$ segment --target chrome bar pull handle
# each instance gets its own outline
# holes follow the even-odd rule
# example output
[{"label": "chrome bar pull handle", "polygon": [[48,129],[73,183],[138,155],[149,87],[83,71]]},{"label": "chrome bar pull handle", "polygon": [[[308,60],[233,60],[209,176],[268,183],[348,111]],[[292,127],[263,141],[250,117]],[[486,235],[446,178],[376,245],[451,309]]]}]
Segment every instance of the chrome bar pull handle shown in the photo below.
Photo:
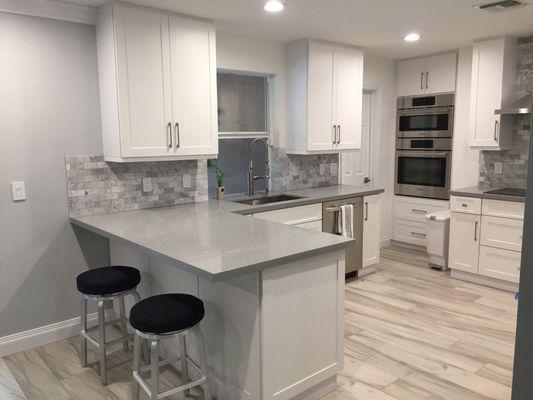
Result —
[{"label": "chrome bar pull handle", "polygon": [[498,120],[495,120],[494,129],[494,140],[497,141],[498,141],[499,131],[499,124]]},{"label": "chrome bar pull handle", "polygon": [[338,137],[337,144],[340,144],[341,140],[341,125],[339,125],[341,124],[337,125],[338,129]]},{"label": "chrome bar pull handle", "polygon": [[171,126],[171,122],[168,122],[167,129],[168,138],[167,139],[168,144],[168,148],[171,149],[173,145],[172,144],[172,135]]},{"label": "chrome bar pull handle", "polygon": [[175,123],[175,127],[176,141],[176,148],[177,150],[180,146],[180,127],[179,123]]},{"label": "chrome bar pull handle", "polygon": [[477,235],[478,225],[478,221],[475,221],[474,239],[475,243],[478,239],[477,237],[478,233]]},{"label": "chrome bar pull handle", "polygon": [[336,125],[333,125],[332,128],[332,134],[333,138],[332,140],[332,144],[335,144],[336,142]]},{"label": "chrome bar pull handle", "polygon": [[428,79],[429,73],[427,70],[425,74],[426,74],[425,82],[426,80],[425,84],[425,88],[428,89]]},{"label": "chrome bar pull handle", "polygon": [[421,72],[420,81],[420,89],[423,90],[423,82],[424,72]]},{"label": "chrome bar pull handle", "polygon": [[368,221],[368,202],[365,202],[365,219],[363,220]]}]

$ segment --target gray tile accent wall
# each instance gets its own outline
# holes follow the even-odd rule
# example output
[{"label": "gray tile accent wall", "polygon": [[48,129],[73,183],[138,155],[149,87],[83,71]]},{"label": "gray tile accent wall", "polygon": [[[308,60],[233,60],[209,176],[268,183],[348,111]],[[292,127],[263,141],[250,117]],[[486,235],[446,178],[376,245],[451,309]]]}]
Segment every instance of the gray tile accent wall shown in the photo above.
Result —
[{"label": "gray tile accent wall", "polygon": [[[493,186],[526,187],[529,133],[530,128],[528,116],[519,116],[516,121],[513,133],[512,147],[508,150],[498,151],[480,151],[480,173],[479,182],[482,184],[489,184]],[[517,77],[516,88],[516,98],[522,97],[529,93],[533,93],[533,37],[520,39],[518,45]],[[502,174],[495,174],[495,162],[502,162]]]},{"label": "gray tile accent wall", "polygon": [[[207,200],[207,165],[205,160],[121,163],[109,163],[104,161],[103,156],[67,156],[65,160],[67,183],[69,211],[71,216],[81,216],[133,210],[175,205]],[[152,190],[148,192],[143,192],[143,178],[151,178]],[[190,187],[184,187],[183,177],[188,174],[190,178]]]},{"label": "gray tile accent wall", "polygon": [[[270,147],[271,169],[271,190],[276,191],[285,191],[334,185],[338,184],[338,154],[298,155],[287,154],[284,149]],[[320,174],[320,166],[324,165],[324,174]]]}]

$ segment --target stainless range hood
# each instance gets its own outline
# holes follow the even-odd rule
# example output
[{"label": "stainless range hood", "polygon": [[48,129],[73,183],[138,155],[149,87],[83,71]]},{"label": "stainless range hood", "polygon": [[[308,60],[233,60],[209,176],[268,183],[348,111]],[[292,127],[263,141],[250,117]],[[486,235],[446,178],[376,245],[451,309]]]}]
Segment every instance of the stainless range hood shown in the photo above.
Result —
[{"label": "stainless range hood", "polygon": [[528,114],[532,114],[533,104],[533,94],[530,94],[512,103],[508,106],[501,109],[495,110],[495,114],[500,115],[509,115]]}]

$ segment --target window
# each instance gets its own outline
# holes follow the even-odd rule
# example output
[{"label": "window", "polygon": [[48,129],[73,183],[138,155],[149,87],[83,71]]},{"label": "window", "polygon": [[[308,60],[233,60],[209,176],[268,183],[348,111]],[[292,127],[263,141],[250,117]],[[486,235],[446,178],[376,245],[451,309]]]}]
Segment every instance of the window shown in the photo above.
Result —
[{"label": "window", "polygon": [[262,76],[244,75],[232,73],[220,72],[217,75],[218,107],[218,117],[219,135],[221,138],[226,137],[251,137],[264,136],[268,135],[268,94],[269,88],[268,77]]}]

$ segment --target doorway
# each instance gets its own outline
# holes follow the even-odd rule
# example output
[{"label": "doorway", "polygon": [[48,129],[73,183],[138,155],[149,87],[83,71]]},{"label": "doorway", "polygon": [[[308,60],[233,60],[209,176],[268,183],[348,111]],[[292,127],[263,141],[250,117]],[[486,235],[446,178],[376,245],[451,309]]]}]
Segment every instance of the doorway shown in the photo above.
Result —
[{"label": "doorway", "polygon": [[362,116],[361,149],[357,150],[343,152],[339,154],[340,168],[340,183],[344,185],[352,185],[362,187],[368,187],[377,184],[376,179],[378,175],[376,162],[378,156],[376,152],[378,140],[377,119],[377,97],[378,93],[377,90],[365,90],[363,91],[362,104]]}]

